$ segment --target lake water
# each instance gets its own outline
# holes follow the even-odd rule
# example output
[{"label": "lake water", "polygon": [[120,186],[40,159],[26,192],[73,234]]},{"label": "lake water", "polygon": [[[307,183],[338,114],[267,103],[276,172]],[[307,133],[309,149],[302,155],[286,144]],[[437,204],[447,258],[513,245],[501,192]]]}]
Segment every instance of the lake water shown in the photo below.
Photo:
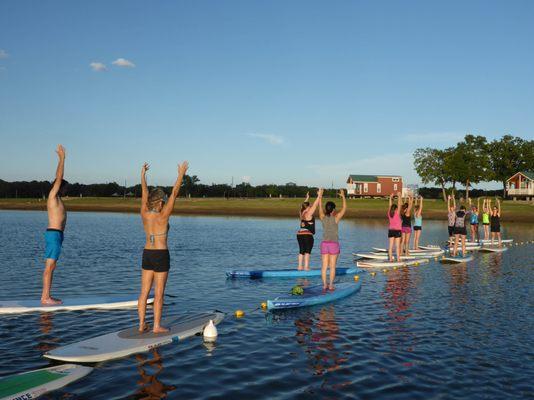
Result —
[{"label": "lake water", "polygon": [[[221,310],[230,313],[220,326],[217,345],[208,348],[199,337],[131,357],[99,364],[88,377],[44,397],[52,399],[299,399],[501,399],[533,397],[534,358],[533,289],[534,244],[514,246],[502,254],[479,254],[467,265],[443,265],[433,260],[428,264],[375,275],[361,272],[361,292],[333,304],[272,315],[257,309],[262,301],[287,292],[297,281],[293,279],[226,280],[224,270],[240,268],[286,268],[294,266],[298,247],[295,236],[298,221],[283,219],[199,217],[172,217],[169,242],[172,264],[167,290],[165,315],[177,315],[185,311]],[[63,251],[54,279],[53,294],[59,297],[105,294],[136,294],[139,288],[141,252],[145,240],[139,215],[70,212]],[[40,354],[57,346],[124,328],[136,323],[136,309],[125,310],[69,312],[0,316],[0,377],[51,365]],[[41,212],[8,212],[0,212],[0,299],[40,298],[46,214]],[[384,221],[344,220],[340,230],[342,253],[339,266],[352,266],[352,251],[386,245],[386,233]],[[425,221],[422,243],[438,243],[446,239],[446,223]],[[522,241],[534,239],[534,225],[507,224],[503,235]],[[245,309],[246,317],[237,320],[232,314],[237,309]],[[319,266],[318,239],[311,264]]]}]

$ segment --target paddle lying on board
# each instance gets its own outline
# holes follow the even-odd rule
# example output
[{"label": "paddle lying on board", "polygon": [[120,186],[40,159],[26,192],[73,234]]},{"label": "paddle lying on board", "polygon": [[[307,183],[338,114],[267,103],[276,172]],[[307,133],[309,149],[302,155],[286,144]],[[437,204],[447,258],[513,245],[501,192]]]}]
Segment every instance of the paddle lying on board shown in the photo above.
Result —
[{"label": "paddle lying on board", "polygon": [[65,364],[63,365],[31,371],[9,376],[4,378],[0,378],[0,400],[35,399],[42,395],[51,391],[56,390],[84,377],[94,369],[89,367],[71,364]]},{"label": "paddle lying on board", "polygon": [[[312,269],[308,271],[304,271],[295,269],[280,269],[276,270],[234,270],[226,272],[227,277],[234,278],[247,278],[251,279],[270,278],[277,278],[288,277],[292,278],[321,276],[321,269]],[[359,271],[355,268],[338,268],[336,270],[336,275],[356,274]]]},{"label": "paddle lying on board", "polygon": [[116,332],[110,333],[60,347],[47,352],[43,356],[50,359],[71,362],[99,362],[123,357],[133,354],[147,351],[151,349],[182,340],[203,332],[205,326],[212,320],[216,325],[224,319],[224,313],[218,311],[195,314],[187,314],[170,318],[162,322],[163,326],[169,329],[168,333],[155,334],[150,332],[139,333],[138,326]]},{"label": "paddle lying on board", "polygon": [[[54,305],[42,305],[40,300],[20,300],[0,301],[0,314],[21,313],[42,311],[43,312],[68,311],[90,309],[111,309],[133,307],[137,306],[137,296],[130,295],[128,296],[102,296],[78,298],[72,298],[62,299],[62,304]],[[149,303],[153,303],[153,298],[150,298]]]},{"label": "paddle lying on board", "polygon": [[310,306],[322,304],[334,301],[348,296],[358,291],[361,286],[360,281],[353,283],[348,282],[335,284],[335,291],[324,291],[322,285],[316,285],[304,288],[304,293],[301,295],[294,295],[288,294],[279,296],[272,300],[267,300],[267,308],[270,310],[277,310]]}]

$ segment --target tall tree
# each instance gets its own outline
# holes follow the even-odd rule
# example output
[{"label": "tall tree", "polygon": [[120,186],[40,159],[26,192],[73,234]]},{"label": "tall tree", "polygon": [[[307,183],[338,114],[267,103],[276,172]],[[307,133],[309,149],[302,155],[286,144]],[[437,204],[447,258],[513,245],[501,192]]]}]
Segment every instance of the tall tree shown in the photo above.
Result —
[{"label": "tall tree", "polygon": [[471,184],[491,180],[490,165],[490,160],[487,139],[483,136],[466,135],[463,141],[457,144],[451,157],[454,165],[454,179],[461,182],[466,186],[466,200],[469,199],[469,189]]},{"label": "tall tree", "polygon": [[433,183],[441,186],[444,201],[447,200],[445,189],[445,184],[451,181],[447,163],[447,153],[445,150],[441,150],[429,148],[420,148],[415,150],[414,155],[414,166],[423,183]]},{"label": "tall tree", "polygon": [[496,139],[489,144],[490,166],[492,173],[492,179],[501,182],[503,186],[503,197],[506,197],[506,180],[519,171],[534,170],[534,140],[525,140],[519,137],[515,137],[511,135],[505,135],[500,139]]}]

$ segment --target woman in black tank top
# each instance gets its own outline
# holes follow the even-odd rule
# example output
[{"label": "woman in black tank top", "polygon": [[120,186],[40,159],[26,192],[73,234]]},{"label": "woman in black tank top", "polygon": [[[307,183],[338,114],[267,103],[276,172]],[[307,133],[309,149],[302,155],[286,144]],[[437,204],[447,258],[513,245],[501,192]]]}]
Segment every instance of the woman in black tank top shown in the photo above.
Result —
[{"label": "woman in black tank top", "polygon": [[319,189],[317,193],[317,198],[311,206],[309,202],[309,192],[307,195],[305,200],[302,204],[300,212],[300,226],[297,235],[297,239],[299,246],[298,266],[298,270],[309,270],[310,255],[314,244],[315,224],[315,219],[314,214],[318,206],[320,198],[322,197],[323,190]]},{"label": "woman in black tank top", "polygon": [[501,247],[502,245],[501,239],[500,225],[501,209],[500,202],[501,201],[497,200],[496,205],[492,209],[490,216],[490,222],[491,242],[492,246],[496,237],[498,240],[498,246]]}]

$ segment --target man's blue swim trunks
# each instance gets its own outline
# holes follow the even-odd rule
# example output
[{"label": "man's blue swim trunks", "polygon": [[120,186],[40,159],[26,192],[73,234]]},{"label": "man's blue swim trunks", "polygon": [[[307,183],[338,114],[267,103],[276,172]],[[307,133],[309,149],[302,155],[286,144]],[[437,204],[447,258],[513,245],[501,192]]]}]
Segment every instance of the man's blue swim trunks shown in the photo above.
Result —
[{"label": "man's blue swim trunks", "polygon": [[45,244],[46,242],[45,251],[45,258],[48,259],[58,260],[61,252],[61,249],[64,237],[63,231],[55,229],[47,229],[45,233]]}]

